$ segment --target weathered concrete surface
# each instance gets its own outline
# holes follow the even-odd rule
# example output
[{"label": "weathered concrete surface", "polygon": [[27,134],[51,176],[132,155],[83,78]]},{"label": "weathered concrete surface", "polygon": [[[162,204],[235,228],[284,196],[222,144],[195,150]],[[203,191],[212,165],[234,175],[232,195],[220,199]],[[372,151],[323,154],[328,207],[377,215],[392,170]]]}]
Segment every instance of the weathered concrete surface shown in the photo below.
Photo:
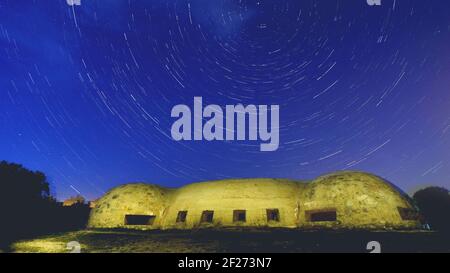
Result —
[{"label": "weathered concrete surface", "polygon": [[[165,217],[164,226],[167,228],[189,228],[201,226],[272,226],[293,227],[297,226],[299,199],[300,192],[304,184],[288,180],[270,179],[242,179],[240,180],[228,180],[190,184],[177,190]],[[209,210],[214,211],[214,220],[212,225],[200,222],[202,211]],[[280,221],[278,222],[272,221],[268,222],[266,210],[274,208],[279,209]],[[246,222],[233,222],[233,210],[246,210]],[[178,211],[188,211],[186,223],[176,223]]]},{"label": "weathered concrete surface", "polygon": [[[99,199],[94,209],[92,209],[88,225],[88,227],[97,228],[116,228],[121,227],[125,228],[152,229],[162,228],[161,222],[164,212],[168,205],[168,201],[173,190],[164,188],[154,185],[139,183],[137,184],[129,184],[120,186],[109,191],[106,195]],[[156,216],[153,225],[145,226],[133,226],[125,225],[125,215],[129,214],[146,215],[152,215]]]},{"label": "weathered concrete surface", "polygon": [[[347,228],[382,229],[403,229],[418,228],[421,224],[416,220],[403,220],[397,208],[414,209],[407,199],[401,192],[388,182],[374,175],[358,172],[339,172],[320,177],[308,183],[281,179],[240,179],[195,183],[176,189],[166,189],[158,186],[145,184],[130,184],[113,189],[98,201],[98,205],[93,209],[88,226],[92,228],[104,228],[121,227],[141,229],[187,229],[203,227],[267,227],[306,228]],[[128,214],[156,216],[153,225],[135,226],[125,225],[125,216]],[[336,211],[337,221],[327,221],[311,222],[311,212],[324,211]],[[279,213],[279,221],[267,221],[267,209],[277,209]],[[201,222],[202,211],[214,211],[213,223]],[[233,210],[245,210],[246,214],[245,221],[233,221]],[[177,222],[178,211],[187,211],[186,222]]]},{"label": "weathered concrete surface", "polygon": [[[301,198],[302,200],[300,227],[311,227],[315,228],[320,227],[359,228],[379,229],[396,228],[415,228],[419,226],[418,221],[406,221],[401,218],[398,208],[414,209],[406,198],[390,184],[379,177],[367,173],[351,172],[339,172],[320,177],[309,183]],[[336,209],[337,215],[337,222],[308,222],[306,218],[307,211],[321,210],[326,208],[332,208]]]}]

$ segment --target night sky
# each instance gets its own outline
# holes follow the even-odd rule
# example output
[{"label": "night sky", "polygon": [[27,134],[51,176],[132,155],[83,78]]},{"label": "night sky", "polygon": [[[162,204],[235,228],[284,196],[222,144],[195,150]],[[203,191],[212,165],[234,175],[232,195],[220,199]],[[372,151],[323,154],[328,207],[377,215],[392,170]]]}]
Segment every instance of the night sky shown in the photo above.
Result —
[{"label": "night sky", "polygon": [[[262,1],[204,0],[81,0],[81,5],[70,6],[63,0],[0,0],[0,159],[20,163],[28,168],[45,172],[52,183],[54,194],[61,199],[80,193],[90,199],[98,197],[111,188],[124,183],[141,181],[173,187],[196,181],[248,177],[271,177],[306,179],[337,170],[362,170],[380,175],[409,192],[425,185],[450,186],[450,2],[446,0],[418,1],[400,0],[382,0],[382,6],[368,6],[365,0],[284,0]],[[203,96],[203,104],[280,104],[280,148],[274,152],[259,152],[260,142],[248,141],[173,141],[169,132],[175,119],[170,116],[172,107],[178,104],[193,105],[193,96]]]}]

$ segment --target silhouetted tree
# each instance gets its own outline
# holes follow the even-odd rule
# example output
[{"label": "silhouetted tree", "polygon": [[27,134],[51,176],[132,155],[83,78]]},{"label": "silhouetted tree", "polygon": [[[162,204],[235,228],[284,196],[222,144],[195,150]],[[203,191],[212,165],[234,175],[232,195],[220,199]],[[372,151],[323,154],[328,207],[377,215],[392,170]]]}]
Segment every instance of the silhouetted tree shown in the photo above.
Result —
[{"label": "silhouetted tree", "polygon": [[50,196],[49,188],[49,184],[45,175],[41,172],[33,172],[24,168],[22,165],[0,161],[0,193],[1,201],[6,201],[17,200],[18,197],[34,201],[46,199]]},{"label": "silhouetted tree", "polygon": [[0,226],[0,230],[4,236],[6,232],[22,233],[20,232],[25,229],[23,225],[33,226],[33,221],[36,216],[34,212],[39,211],[49,204],[51,201],[49,189],[49,184],[45,175],[41,172],[35,172],[25,169],[23,166],[16,164],[3,161],[0,164],[0,212],[4,224]]},{"label": "silhouetted tree", "polygon": [[417,191],[413,196],[414,200],[426,222],[430,225],[432,229],[441,231],[450,232],[450,197],[449,192],[447,189],[439,187],[430,187]]},{"label": "silhouetted tree", "polygon": [[65,208],[51,196],[49,183],[45,174],[38,171],[31,171],[18,164],[1,161],[0,166],[0,249],[5,245],[20,238],[58,231],[83,228],[86,224],[90,209],[88,205],[79,204],[79,205]]}]

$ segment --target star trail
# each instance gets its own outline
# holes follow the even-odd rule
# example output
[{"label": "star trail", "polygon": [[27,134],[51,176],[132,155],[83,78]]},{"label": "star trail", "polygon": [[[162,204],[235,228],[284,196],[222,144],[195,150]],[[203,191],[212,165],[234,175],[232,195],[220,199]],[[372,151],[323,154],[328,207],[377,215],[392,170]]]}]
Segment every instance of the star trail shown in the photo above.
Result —
[{"label": "star trail", "polygon": [[[1,0],[0,5],[0,159],[20,163],[29,168],[44,171],[48,176],[59,199],[79,193],[92,200],[118,184],[141,181],[173,187],[196,181],[230,178],[265,177],[308,179],[337,170],[360,170],[375,173],[393,182],[408,192],[428,184],[450,187],[450,3],[443,1],[383,0],[381,6],[370,6],[363,0],[272,0],[268,1],[202,0],[81,0],[70,6],[66,0]],[[195,96],[202,96],[204,104],[280,105],[280,141],[278,150],[269,153],[259,152],[259,143],[248,141],[174,141],[170,134],[172,122],[171,108],[179,104],[191,104]]]}]

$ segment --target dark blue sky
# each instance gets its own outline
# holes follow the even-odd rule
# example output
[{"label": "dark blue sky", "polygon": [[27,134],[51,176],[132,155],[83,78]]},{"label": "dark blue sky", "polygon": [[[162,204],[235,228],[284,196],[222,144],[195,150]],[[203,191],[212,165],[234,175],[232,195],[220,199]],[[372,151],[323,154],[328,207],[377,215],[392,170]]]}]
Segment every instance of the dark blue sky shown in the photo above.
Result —
[{"label": "dark blue sky", "polygon": [[[450,3],[444,0],[426,1],[382,1],[382,7],[369,7],[364,0],[283,1],[155,0],[81,0],[81,5],[71,7],[63,0],[0,0],[0,159],[22,163],[28,168],[42,170],[49,176],[58,197],[62,199],[80,192],[91,200],[112,187],[127,182],[142,181],[177,187],[188,182],[235,177],[282,177],[298,179],[310,179],[327,172],[346,169],[374,172],[408,191],[430,184],[450,186]],[[170,138],[171,108],[178,103],[192,105],[194,96],[202,96],[205,104],[280,104],[280,148],[275,152],[259,152],[259,142],[175,142]]]}]

